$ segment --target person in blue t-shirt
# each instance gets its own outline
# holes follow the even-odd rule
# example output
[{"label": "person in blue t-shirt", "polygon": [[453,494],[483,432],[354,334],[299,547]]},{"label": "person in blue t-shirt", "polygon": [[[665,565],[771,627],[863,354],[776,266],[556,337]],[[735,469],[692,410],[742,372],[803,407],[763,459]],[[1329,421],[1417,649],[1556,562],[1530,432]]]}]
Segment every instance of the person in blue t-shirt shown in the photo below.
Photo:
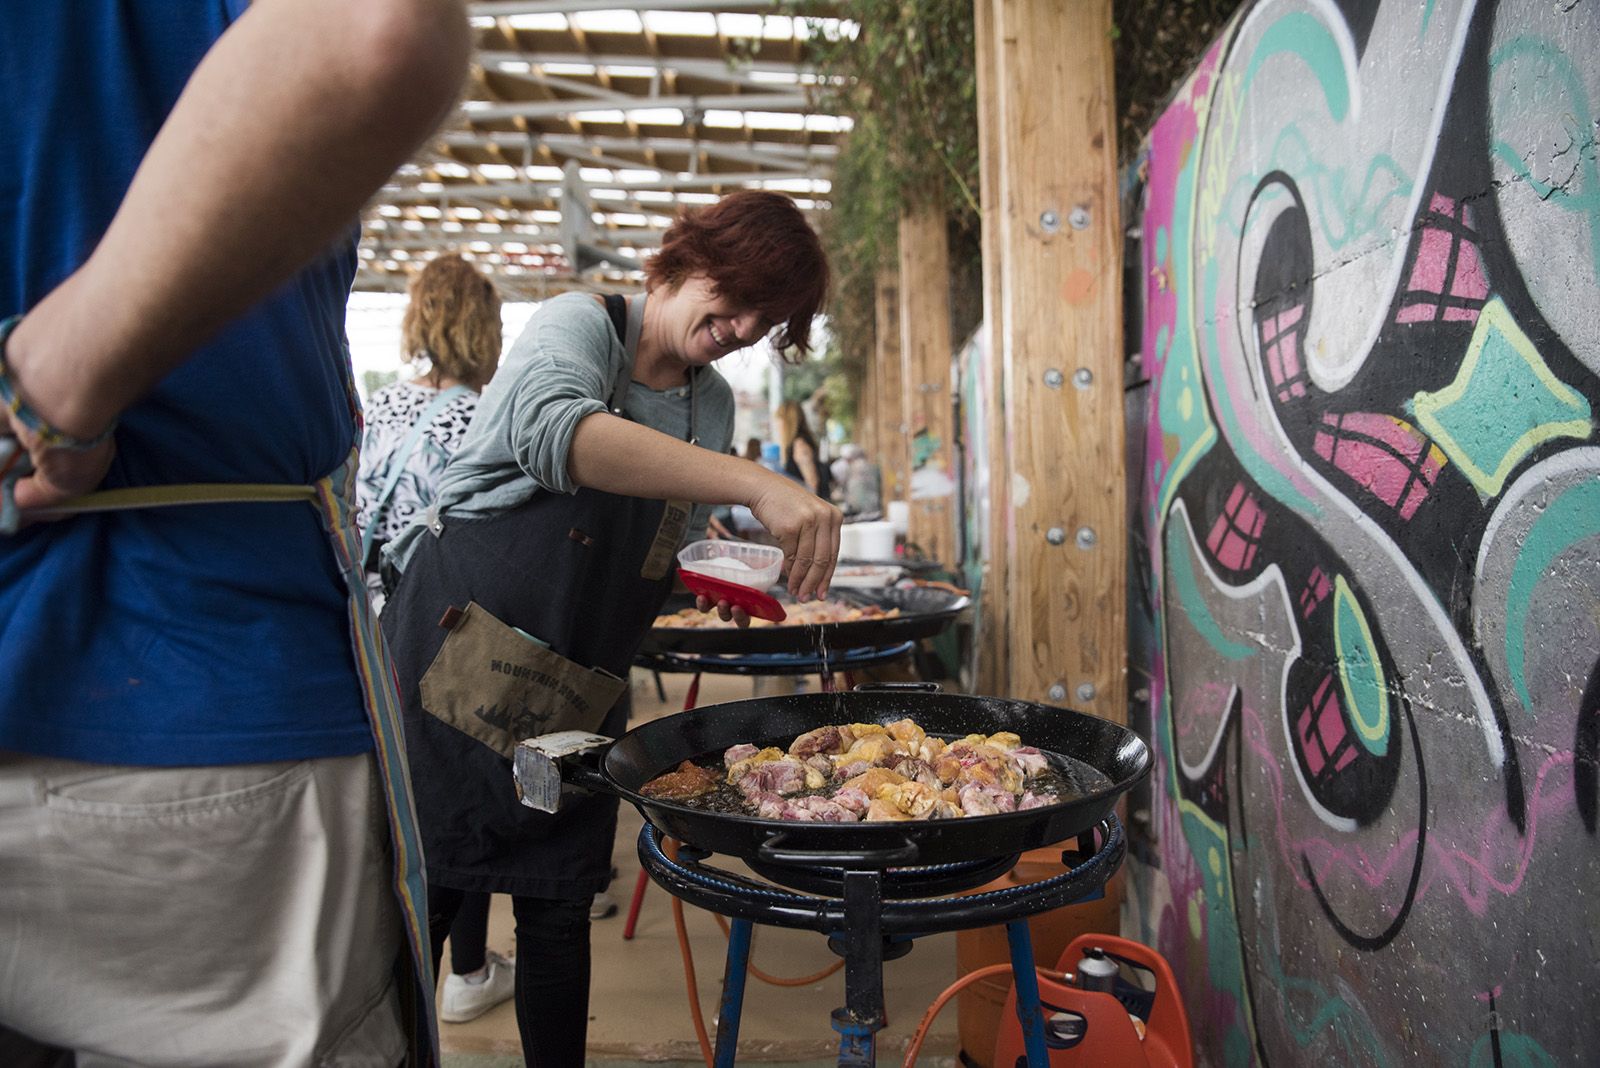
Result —
[{"label": "person in blue t-shirt", "polygon": [[449,112],[465,69],[470,36],[459,0],[84,0],[0,5],[0,380],[0,471],[5,507],[0,552],[0,1063],[230,1064],[399,1063],[408,1057],[402,1019],[415,1021],[409,1060],[436,1062],[419,870],[388,665],[368,617],[350,508],[359,417],[343,335],[359,207]]}]

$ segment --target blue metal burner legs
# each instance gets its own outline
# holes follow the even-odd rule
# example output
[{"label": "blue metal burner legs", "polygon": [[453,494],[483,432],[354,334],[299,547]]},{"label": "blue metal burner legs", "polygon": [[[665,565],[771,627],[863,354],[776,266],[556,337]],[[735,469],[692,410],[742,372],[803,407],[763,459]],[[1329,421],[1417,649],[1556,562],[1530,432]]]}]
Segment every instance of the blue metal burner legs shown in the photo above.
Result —
[{"label": "blue metal burner legs", "polygon": [[714,1062],[715,1068],[734,1068],[742,1004],[747,976],[752,937],[752,921],[733,918],[730,928],[723,989],[717,1021],[717,1032]]},{"label": "blue metal burner legs", "polygon": [[1039,987],[1028,921],[1023,919],[1010,922],[1006,925],[1016,992],[1016,1011],[1021,1025],[1028,1068],[1048,1068],[1049,1062],[1045,1040]]}]

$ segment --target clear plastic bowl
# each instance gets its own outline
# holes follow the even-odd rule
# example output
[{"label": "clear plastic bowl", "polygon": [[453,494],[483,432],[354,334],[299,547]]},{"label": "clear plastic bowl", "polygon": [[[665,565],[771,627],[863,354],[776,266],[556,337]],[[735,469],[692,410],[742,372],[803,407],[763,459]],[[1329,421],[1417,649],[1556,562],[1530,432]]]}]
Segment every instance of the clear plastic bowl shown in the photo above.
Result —
[{"label": "clear plastic bowl", "polygon": [[682,569],[763,591],[776,582],[782,566],[782,550],[777,547],[732,540],[704,540],[691,543],[679,551],[678,560]]}]

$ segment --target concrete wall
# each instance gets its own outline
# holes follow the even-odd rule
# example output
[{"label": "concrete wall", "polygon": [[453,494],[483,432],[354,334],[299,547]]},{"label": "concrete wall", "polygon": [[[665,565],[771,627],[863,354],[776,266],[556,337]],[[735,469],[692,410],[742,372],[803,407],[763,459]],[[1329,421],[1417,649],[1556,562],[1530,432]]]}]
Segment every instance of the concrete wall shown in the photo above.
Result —
[{"label": "concrete wall", "polygon": [[1178,970],[1202,1057],[1214,1065],[1600,1064],[1600,841],[1596,841],[1600,676],[1600,311],[1600,2],[1309,1],[1250,4],[1204,59],[1150,136],[1143,213],[1144,365],[1150,376],[1139,516],[1154,637],[1148,698],[1158,763],[1149,813],[1153,842],[1132,867],[1137,933],[1160,949]]}]

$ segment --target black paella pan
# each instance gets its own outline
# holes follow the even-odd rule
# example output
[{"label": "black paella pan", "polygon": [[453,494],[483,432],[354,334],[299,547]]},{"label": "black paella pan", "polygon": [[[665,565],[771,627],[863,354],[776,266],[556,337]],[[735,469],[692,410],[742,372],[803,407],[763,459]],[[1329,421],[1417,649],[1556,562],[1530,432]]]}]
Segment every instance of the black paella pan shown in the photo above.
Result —
[{"label": "black paella pan", "polygon": [[[880,617],[820,625],[783,624],[745,628],[718,626],[695,628],[658,627],[651,629],[640,650],[644,654],[668,653],[706,655],[745,654],[814,654],[820,646],[835,651],[868,647],[884,647],[941,634],[971,602],[967,596],[928,586],[874,590],[849,588],[830,591],[829,599],[859,605],[901,610],[899,615],[891,618]],[[691,595],[675,595],[663,606],[662,614],[672,614],[695,603]]]},{"label": "black paella pan", "polygon": [[[787,695],[708,706],[658,719],[633,729],[602,751],[565,767],[562,778],[576,786],[617,794],[668,835],[711,852],[772,864],[804,864],[866,869],[955,863],[989,858],[1046,846],[1086,832],[1110,813],[1118,798],[1147,774],[1152,760],[1146,743],[1126,727],[1078,712],[1016,700],[939,693],[923,689],[891,688],[832,694]],[[702,761],[740,743],[786,747],[796,736],[823,725],[854,722],[889,723],[909,716],[930,734],[947,738],[1009,731],[1048,754],[1054,767],[1077,781],[1083,791],[1071,799],[1025,811],[956,819],[858,823],[783,821],[709,811],[641,795],[640,787],[688,759]]]}]

